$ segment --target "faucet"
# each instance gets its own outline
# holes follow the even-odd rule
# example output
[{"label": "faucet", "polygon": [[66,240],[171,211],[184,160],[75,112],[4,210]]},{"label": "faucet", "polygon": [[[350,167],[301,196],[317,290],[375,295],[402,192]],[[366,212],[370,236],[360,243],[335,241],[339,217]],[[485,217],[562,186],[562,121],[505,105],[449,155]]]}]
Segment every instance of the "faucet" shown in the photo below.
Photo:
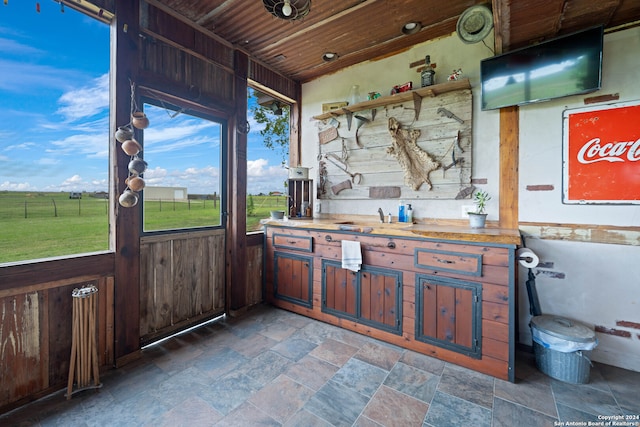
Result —
[{"label": "faucet", "polygon": [[378,213],[380,217],[380,222],[383,223],[384,223],[384,214],[382,208],[379,208],[378,211]]}]

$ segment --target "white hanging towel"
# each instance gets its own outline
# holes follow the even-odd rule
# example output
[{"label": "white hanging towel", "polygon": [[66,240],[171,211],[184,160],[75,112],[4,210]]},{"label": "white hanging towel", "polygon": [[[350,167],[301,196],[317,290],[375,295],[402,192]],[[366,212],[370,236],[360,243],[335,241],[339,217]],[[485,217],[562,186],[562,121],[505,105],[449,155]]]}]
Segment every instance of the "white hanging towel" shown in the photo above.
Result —
[{"label": "white hanging towel", "polygon": [[342,240],[342,267],[356,272],[360,270],[362,262],[362,258],[361,247],[360,242],[356,241],[352,241]]}]

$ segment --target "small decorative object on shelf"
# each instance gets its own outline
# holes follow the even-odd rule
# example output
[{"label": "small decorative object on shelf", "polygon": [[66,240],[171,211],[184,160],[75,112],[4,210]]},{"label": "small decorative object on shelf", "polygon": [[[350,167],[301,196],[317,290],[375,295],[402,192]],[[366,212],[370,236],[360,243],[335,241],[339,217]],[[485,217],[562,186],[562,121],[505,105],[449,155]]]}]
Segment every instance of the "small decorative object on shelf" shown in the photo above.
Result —
[{"label": "small decorative object on shelf", "polygon": [[408,91],[412,90],[413,84],[412,82],[407,82],[401,85],[395,85],[391,90],[391,95],[404,92],[408,92]]},{"label": "small decorative object on shelf", "polygon": [[449,75],[447,80],[450,81],[456,81],[461,78],[462,74],[462,69],[460,68],[456,70],[455,70]]},{"label": "small decorative object on shelf", "polygon": [[307,218],[312,216],[313,208],[313,180],[309,179],[289,179],[288,183],[289,219],[294,219]]},{"label": "small decorative object on shelf", "polygon": [[353,85],[350,90],[348,98],[348,101],[349,105],[354,105],[362,101],[360,92],[359,85]]},{"label": "small decorative object on shelf", "polygon": [[487,214],[485,212],[486,204],[492,197],[485,191],[478,190],[474,195],[473,200],[476,206],[476,210],[473,212],[468,212],[469,220],[471,228],[485,228],[486,218]]},{"label": "small decorative object on shelf", "polygon": [[430,58],[430,54],[425,57],[425,67],[421,73],[421,86],[423,87],[430,86],[435,84],[435,71],[432,66]]}]

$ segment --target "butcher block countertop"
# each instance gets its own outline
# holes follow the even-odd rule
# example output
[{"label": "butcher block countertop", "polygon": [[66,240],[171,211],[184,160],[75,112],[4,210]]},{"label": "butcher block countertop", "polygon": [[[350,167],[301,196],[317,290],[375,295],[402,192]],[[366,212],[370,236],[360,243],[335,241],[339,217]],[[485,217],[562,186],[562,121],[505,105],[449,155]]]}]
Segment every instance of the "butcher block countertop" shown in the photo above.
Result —
[{"label": "butcher block countertop", "polygon": [[516,245],[521,245],[520,231],[516,229],[489,228],[476,229],[461,225],[439,224],[413,224],[396,222],[388,223],[382,223],[370,220],[330,219],[305,218],[292,220],[279,220],[267,219],[262,221],[263,225],[297,228],[344,231],[376,235],[407,237],[419,237],[429,239],[454,240],[471,242]]}]

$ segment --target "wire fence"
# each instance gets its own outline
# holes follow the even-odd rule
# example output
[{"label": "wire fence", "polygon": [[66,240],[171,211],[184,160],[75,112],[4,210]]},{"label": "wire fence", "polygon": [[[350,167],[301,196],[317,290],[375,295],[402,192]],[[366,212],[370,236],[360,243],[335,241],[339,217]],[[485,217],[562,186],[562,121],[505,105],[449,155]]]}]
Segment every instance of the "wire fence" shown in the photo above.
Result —
[{"label": "wire fence", "polygon": [[87,200],[79,198],[77,199],[69,199],[51,198],[47,200],[40,198],[36,200],[9,201],[5,200],[0,205],[0,219],[35,218],[47,218],[81,216],[97,216],[108,215],[109,211],[109,204],[107,199],[95,199]]},{"label": "wire fence", "polygon": [[[24,218],[23,219],[89,216],[104,216],[109,214],[109,200],[105,198],[88,197],[84,198],[38,197],[34,199],[20,198],[0,199],[0,220]],[[144,209],[149,212],[153,211],[158,212],[202,210],[216,210],[220,208],[220,197],[202,197],[200,198],[178,199],[143,199]],[[248,196],[247,203],[256,213],[260,214],[271,209],[287,209],[287,196],[256,196]]]}]

